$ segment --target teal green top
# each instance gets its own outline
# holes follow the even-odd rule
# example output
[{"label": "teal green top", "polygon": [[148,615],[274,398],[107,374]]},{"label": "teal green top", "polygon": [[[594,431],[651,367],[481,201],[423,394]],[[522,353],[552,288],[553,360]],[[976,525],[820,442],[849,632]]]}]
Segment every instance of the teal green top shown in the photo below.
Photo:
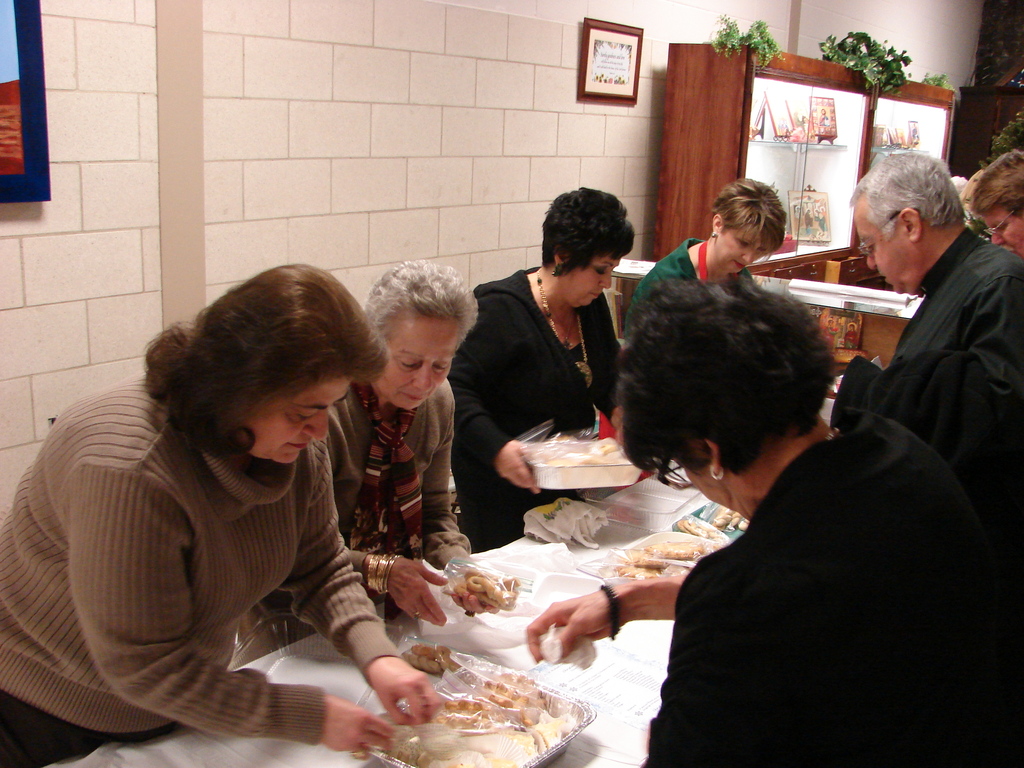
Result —
[{"label": "teal green top", "polygon": [[[644,301],[654,284],[662,280],[673,279],[696,280],[698,277],[688,252],[689,248],[704,241],[694,238],[689,238],[661,260],[659,260],[647,275],[641,279],[634,292],[626,316],[625,325],[627,333],[631,325],[631,318],[634,308]],[[751,274],[745,267],[739,274],[752,279]]]}]

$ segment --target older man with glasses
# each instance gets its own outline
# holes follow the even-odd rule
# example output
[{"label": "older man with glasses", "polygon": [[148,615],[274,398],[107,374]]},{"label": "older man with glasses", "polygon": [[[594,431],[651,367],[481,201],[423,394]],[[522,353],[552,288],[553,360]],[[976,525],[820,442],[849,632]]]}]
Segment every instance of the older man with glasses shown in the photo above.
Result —
[{"label": "older man with glasses", "polygon": [[1024,260],[1024,219],[1020,215],[1024,208],[1024,151],[1016,149],[1002,155],[989,165],[978,177],[971,195],[970,208],[975,215],[983,219],[986,225],[984,232],[994,244],[1002,246]]},{"label": "older man with glasses", "polygon": [[850,408],[870,411],[898,420],[935,448],[954,469],[980,517],[996,555],[1000,618],[1000,673],[1005,708],[1010,717],[1005,741],[1007,765],[1024,765],[1024,665],[1020,648],[1024,630],[1024,261],[966,230],[962,205],[944,162],[923,155],[903,154],[882,160],[859,183],[853,195],[854,221],[867,259],[896,290],[926,297],[903,332],[889,367],[883,370],[864,359],[855,359],[846,370],[834,407],[834,421]]}]

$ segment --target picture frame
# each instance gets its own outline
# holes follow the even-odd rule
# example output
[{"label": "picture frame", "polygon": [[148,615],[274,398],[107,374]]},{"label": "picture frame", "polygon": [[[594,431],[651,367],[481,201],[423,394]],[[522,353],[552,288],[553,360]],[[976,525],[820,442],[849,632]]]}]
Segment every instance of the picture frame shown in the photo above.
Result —
[{"label": "picture frame", "polygon": [[792,190],[788,191],[788,210],[793,237],[799,242],[805,242],[817,244],[827,244],[832,241],[829,217],[828,194],[823,192],[818,192],[809,187],[807,189],[796,191]]},{"label": "picture frame", "polygon": [[919,147],[921,143],[920,131],[918,121],[912,120],[908,121],[907,142],[908,148],[915,149]]},{"label": "picture frame", "polygon": [[[758,139],[763,140],[767,140],[767,123],[770,116],[770,108],[768,104],[766,95],[762,97],[753,111],[747,138],[752,141]],[[774,133],[774,121],[772,121],[772,127]]]},{"label": "picture frame", "polygon": [[813,137],[819,143],[827,141],[832,145],[838,136],[836,120],[835,99],[831,97],[812,96],[810,100],[810,110],[808,136]]},{"label": "picture frame", "polygon": [[840,349],[855,350],[860,348],[864,315],[860,312],[826,307],[821,309],[818,315],[819,326],[832,349]]},{"label": "picture frame", "polygon": [[37,202],[51,199],[40,5],[38,0],[0,0],[0,202]]},{"label": "picture frame", "polygon": [[789,141],[793,130],[794,126],[787,102],[776,95],[771,95],[766,91],[767,107],[772,117],[773,128],[775,141],[783,142]]},{"label": "picture frame", "polygon": [[629,106],[635,106],[637,102],[639,79],[639,68],[642,51],[643,29],[589,18],[584,18],[578,72],[577,101]]},{"label": "picture frame", "polygon": [[872,147],[885,147],[888,143],[888,130],[886,125],[874,125],[872,135]]},{"label": "picture frame", "polygon": [[790,142],[803,143],[809,140],[811,136],[808,131],[809,126],[808,113],[808,102],[802,99],[797,101],[786,100],[786,109],[790,119],[790,125],[791,129]]}]

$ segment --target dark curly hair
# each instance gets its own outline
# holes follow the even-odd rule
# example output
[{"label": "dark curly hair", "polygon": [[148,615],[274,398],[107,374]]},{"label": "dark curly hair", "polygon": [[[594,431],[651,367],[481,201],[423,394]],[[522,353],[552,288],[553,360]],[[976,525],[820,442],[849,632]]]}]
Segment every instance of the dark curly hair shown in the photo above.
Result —
[{"label": "dark curly hair", "polygon": [[556,251],[560,251],[567,257],[564,263],[564,271],[586,267],[594,257],[607,255],[617,260],[632,251],[635,231],[628,220],[626,207],[612,194],[586,187],[559,195],[550,205],[543,224],[542,264],[548,266],[554,263]]},{"label": "dark curly hair", "polygon": [[757,459],[767,438],[784,435],[793,428],[801,435],[813,430],[833,375],[833,359],[817,324],[805,306],[790,298],[771,294],[743,280],[721,285],[697,281],[669,280],[658,283],[637,310],[636,323],[628,344],[620,356],[616,398],[623,411],[624,448],[631,461],[647,471],[664,472],[675,462],[690,470],[701,471],[710,461],[704,440],[714,441],[720,448],[722,467],[738,473]]},{"label": "dark curly hair", "polygon": [[369,326],[361,308],[348,291],[328,272],[306,265],[288,265],[267,270],[233,288],[199,313],[192,324],[174,324],[151,341],[146,354],[146,387],[152,397],[167,404],[170,422],[185,434],[195,446],[222,455],[244,453],[252,447],[254,436],[242,424],[266,403],[333,378],[351,378],[358,381],[369,381],[382,373],[387,353]]}]

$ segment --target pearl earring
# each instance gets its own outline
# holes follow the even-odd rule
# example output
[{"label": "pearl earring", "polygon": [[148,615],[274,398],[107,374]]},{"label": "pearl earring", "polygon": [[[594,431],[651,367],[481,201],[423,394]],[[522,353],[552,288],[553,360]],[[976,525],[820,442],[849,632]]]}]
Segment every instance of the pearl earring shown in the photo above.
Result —
[{"label": "pearl earring", "polygon": [[721,481],[724,477],[724,469],[720,466],[712,466],[710,473],[711,477],[716,481]]},{"label": "pearl earring", "polygon": [[711,236],[714,238],[716,238],[720,235],[719,234],[717,231],[713,231]]}]

